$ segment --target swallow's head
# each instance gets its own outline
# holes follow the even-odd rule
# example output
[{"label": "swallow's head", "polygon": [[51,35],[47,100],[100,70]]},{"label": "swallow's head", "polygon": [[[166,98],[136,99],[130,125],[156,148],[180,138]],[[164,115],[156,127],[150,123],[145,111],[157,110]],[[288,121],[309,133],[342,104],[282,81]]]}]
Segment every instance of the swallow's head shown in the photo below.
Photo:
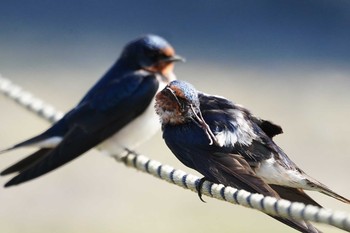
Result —
[{"label": "swallow's head", "polygon": [[160,73],[164,75],[173,70],[173,63],[179,61],[185,61],[181,56],[176,55],[175,51],[171,45],[164,39],[156,35],[145,35],[133,41],[126,45],[122,53],[121,58],[125,61],[129,63],[130,65],[134,65],[138,68],[144,69],[150,72],[155,73]]},{"label": "swallow's head", "polygon": [[200,103],[197,90],[190,84],[186,82],[178,80],[175,80],[170,83],[161,91],[156,95],[156,102],[155,106],[156,112],[159,116],[161,122],[163,126],[168,124],[175,125],[184,124],[188,122],[194,122],[198,126],[203,129],[208,137],[211,144],[217,144],[217,140],[210,128],[203,118],[201,112],[200,107]]},{"label": "swallow's head", "polygon": [[160,118],[162,124],[182,124],[191,120],[194,115],[200,112],[198,94],[195,88],[190,84],[183,81],[175,80],[170,83],[161,91],[156,95],[156,103],[155,107],[156,111]]}]

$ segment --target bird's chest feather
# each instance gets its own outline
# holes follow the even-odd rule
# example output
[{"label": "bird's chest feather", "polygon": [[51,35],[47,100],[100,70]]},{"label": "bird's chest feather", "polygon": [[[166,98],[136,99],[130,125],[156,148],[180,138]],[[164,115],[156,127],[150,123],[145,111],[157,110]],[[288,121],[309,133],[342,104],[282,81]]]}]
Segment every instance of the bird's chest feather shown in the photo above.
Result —
[{"label": "bird's chest feather", "polygon": [[173,153],[182,163],[191,168],[195,169],[198,162],[206,159],[206,156],[210,155],[210,153],[222,149],[214,145],[210,145],[209,139],[205,132],[194,123],[188,122],[188,123],[177,125],[172,125],[168,124],[163,126],[163,137],[166,143],[169,148]]},{"label": "bird's chest feather", "polygon": [[[138,146],[147,140],[160,130],[160,125],[158,117],[155,112],[154,109],[155,100],[153,99],[143,113],[138,116],[131,122],[126,125],[116,133],[112,136],[100,144],[98,147],[103,153],[110,155],[114,157],[121,157],[125,156],[127,152],[126,149],[130,150],[134,150]],[[165,87],[166,84],[160,83],[158,91]]]}]

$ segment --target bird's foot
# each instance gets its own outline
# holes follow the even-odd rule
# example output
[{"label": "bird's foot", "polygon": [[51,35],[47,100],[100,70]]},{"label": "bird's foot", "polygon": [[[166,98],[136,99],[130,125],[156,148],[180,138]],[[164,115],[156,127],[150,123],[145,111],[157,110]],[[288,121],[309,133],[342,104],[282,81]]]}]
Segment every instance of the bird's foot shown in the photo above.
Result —
[{"label": "bird's foot", "polygon": [[196,185],[196,190],[199,198],[202,202],[207,203],[203,200],[202,196],[202,194],[201,190],[205,181],[207,181],[209,180],[205,177],[203,177],[203,179],[202,177]]},{"label": "bird's foot", "polygon": [[114,155],[113,157],[117,160],[115,161],[121,162],[125,164],[127,164],[127,159],[129,155],[133,155],[137,156],[140,155],[136,152],[125,147],[124,148],[124,152],[118,155]]},{"label": "bird's foot", "polygon": [[131,154],[138,156],[139,154],[137,152],[126,147],[124,147],[124,149],[127,153],[125,156],[125,157]]}]

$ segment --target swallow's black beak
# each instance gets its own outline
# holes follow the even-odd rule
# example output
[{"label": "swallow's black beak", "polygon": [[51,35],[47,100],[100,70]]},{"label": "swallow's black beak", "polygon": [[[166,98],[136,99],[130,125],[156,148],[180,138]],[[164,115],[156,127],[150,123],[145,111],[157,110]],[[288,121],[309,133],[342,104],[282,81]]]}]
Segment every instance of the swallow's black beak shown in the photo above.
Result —
[{"label": "swallow's black beak", "polygon": [[168,57],[164,57],[166,58],[162,59],[162,61],[169,62],[185,62],[186,60],[186,59],[180,56],[175,54],[175,55]]}]

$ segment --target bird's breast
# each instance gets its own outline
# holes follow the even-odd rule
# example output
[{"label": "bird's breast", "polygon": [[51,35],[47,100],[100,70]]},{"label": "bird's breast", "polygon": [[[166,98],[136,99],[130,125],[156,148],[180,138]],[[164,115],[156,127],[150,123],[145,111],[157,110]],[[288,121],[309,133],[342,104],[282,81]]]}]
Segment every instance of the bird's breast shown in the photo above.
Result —
[{"label": "bird's breast", "polygon": [[[154,107],[155,102],[154,98],[149,104],[149,105],[142,114],[137,117],[112,136],[100,144],[98,148],[104,153],[117,158],[120,158],[126,155],[127,153],[126,149],[130,150],[134,150],[138,146],[143,143],[151,137],[160,130],[160,126],[159,119],[155,112]],[[160,83],[158,91],[164,88],[166,84]]]}]

